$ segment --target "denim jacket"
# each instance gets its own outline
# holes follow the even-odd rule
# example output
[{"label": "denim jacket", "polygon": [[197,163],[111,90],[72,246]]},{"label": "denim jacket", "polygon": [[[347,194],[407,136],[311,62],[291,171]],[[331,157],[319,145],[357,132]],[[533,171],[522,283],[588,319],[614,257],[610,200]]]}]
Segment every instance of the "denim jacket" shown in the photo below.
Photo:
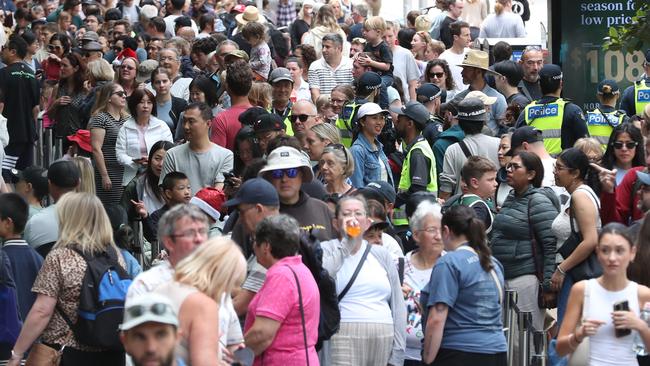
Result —
[{"label": "denim jacket", "polygon": [[387,171],[388,183],[393,184],[393,179],[388,160],[383,150],[383,145],[375,138],[375,144],[378,150],[373,150],[371,145],[363,134],[359,134],[357,138],[352,145],[350,149],[355,161],[355,169],[353,175],[350,177],[352,185],[356,188],[360,188],[365,187],[368,183],[381,180],[381,167],[379,160],[381,159]]}]

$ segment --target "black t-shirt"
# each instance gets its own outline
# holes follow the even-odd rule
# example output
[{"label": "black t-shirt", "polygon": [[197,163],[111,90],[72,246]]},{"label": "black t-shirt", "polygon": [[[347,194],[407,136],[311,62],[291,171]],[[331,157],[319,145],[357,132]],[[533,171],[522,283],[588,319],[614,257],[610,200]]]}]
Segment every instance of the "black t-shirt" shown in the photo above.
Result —
[{"label": "black t-shirt", "polygon": [[39,104],[39,87],[32,70],[28,65],[23,62],[16,62],[0,70],[0,99],[4,104],[3,116],[7,118],[7,127],[11,144],[18,143],[30,143],[37,140],[35,122],[33,114],[33,108]]},{"label": "black t-shirt", "polygon": [[373,46],[369,43],[366,43],[364,51],[372,54],[381,62],[390,64],[389,70],[381,70],[375,69],[374,71],[378,73],[380,76],[384,75],[388,75],[392,76],[393,72],[393,58],[391,49],[388,46],[385,41],[381,41],[377,46]]},{"label": "black t-shirt", "polygon": [[442,41],[447,49],[451,48],[453,44],[453,37],[451,33],[450,24],[456,21],[457,19],[452,18],[448,16],[442,21],[440,28],[440,41]]},{"label": "black t-shirt", "polygon": [[515,93],[506,98],[506,102],[508,106],[515,104],[520,106],[522,110],[532,101],[524,95],[520,93]]}]

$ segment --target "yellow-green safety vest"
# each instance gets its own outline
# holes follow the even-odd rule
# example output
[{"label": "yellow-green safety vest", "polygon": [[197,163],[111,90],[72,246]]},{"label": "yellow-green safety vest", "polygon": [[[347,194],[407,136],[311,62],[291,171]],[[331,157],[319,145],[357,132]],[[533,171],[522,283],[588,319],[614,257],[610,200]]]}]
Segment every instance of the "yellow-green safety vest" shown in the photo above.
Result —
[{"label": "yellow-green safety vest", "polygon": [[353,136],[352,131],[349,130],[346,125],[344,120],[340,117],[338,117],[335,125],[339,131],[341,138],[341,142],[345,147],[350,148],[352,144],[352,140]]},{"label": "yellow-green safety vest", "polygon": [[335,125],[339,131],[341,138],[341,142],[345,147],[349,148],[351,147],[353,138],[354,120],[356,116],[356,113],[361,104],[357,104],[354,100],[352,102],[344,106],[342,111],[336,121]]},{"label": "yellow-green safety vest", "polygon": [[561,131],[564,114],[564,109],[567,102],[559,97],[556,101],[543,104],[536,101],[531,103],[525,107],[524,112],[525,120],[526,124],[534,127],[542,131],[542,135],[545,148],[549,154],[554,155],[560,154],[562,150],[561,143]]},{"label": "yellow-green safety vest", "polygon": [[[402,166],[401,176],[399,181],[398,190],[401,192],[407,192],[411,186],[410,169],[410,156],[414,150],[418,149],[430,160],[431,164],[429,175],[429,180],[426,189],[429,192],[437,192],[437,184],[436,163],[434,154],[427,140],[420,136],[419,135],[418,140],[408,152]],[[405,210],[405,204],[393,210],[393,224],[396,226],[407,226],[409,223]]]},{"label": "yellow-green safety vest", "polygon": [[602,112],[598,109],[587,112],[587,125],[590,136],[598,140],[603,150],[606,150],[610,136],[615,127],[623,123],[625,116],[625,114],[620,111]]},{"label": "yellow-green safety vest", "polygon": [[[294,136],[294,135],[291,122],[289,118],[292,114],[292,110],[291,110],[290,106],[287,108],[290,108],[285,119],[284,118],[285,130],[285,135],[290,136]],[[276,113],[273,111],[273,107],[271,107],[266,111],[270,113]]]},{"label": "yellow-green safety vest", "polygon": [[634,91],[635,111],[637,115],[643,115],[644,109],[646,105],[650,103],[650,86],[646,84],[645,80],[640,80],[634,84]]}]

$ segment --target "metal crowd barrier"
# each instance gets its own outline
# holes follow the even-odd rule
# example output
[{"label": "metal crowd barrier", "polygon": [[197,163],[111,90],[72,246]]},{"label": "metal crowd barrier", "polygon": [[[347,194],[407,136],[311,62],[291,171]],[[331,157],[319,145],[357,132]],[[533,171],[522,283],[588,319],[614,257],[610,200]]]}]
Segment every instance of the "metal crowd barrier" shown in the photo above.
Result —
[{"label": "metal crowd barrier", "polygon": [[33,146],[34,156],[34,165],[44,168],[48,168],[51,163],[61,158],[65,153],[62,148],[63,146],[63,140],[60,138],[55,138],[54,133],[52,128],[45,128],[43,125],[43,121],[41,117],[37,118],[36,128],[37,140]]},{"label": "metal crowd barrier", "polygon": [[[503,306],[503,317],[504,327],[507,343],[507,362],[508,366],[547,366],[548,345],[547,330],[534,330],[531,312],[520,311],[517,305],[518,295],[516,291],[512,290],[505,290],[505,300]],[[518,356],[515,360],[515,339],[518,340]],[[514,329],[515,323],[518,327],[518,334],[514,334]]]}]

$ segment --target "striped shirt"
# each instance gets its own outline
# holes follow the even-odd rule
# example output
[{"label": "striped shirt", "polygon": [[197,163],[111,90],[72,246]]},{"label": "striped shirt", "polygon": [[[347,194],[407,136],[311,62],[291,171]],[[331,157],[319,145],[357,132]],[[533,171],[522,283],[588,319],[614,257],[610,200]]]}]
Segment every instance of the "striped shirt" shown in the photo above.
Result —
[{"label": "striped shirt", "polygon": [[343,56],[340,63],[337,68],[332,68],[322,57],[310,65],[308,75],[310,89],[319,89],[321,95],[330,94],[333,88],[339,85],[344,84],[351,85],[353,80],[352,71],[352,62],[350,58]]}]

